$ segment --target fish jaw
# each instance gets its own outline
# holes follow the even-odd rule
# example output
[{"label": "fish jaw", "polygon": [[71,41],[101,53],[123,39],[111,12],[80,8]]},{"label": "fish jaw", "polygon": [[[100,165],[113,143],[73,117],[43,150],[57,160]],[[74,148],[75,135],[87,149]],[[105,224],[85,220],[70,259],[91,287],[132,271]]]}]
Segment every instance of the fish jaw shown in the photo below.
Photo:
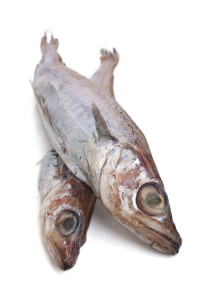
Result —
[{"label": "fish jaw", "polygon": [[[41,208],[40,218],[42,230],[42,237],[46,248],[53,262],[62,270],[67,270],[71,268],[75,265],[81,247],[84,243],[86,239],[86,235],[94,205],[95,199],[91,189],[74,177],[74,180],[68,178],[62,181],[54,187],[44,199]],[[63,235],[57,230],[56,225],[58,219],[61,213],[70,211],[73,212],[80,218],[80,224],[76,231],[66,236]]]},{"label": "fish jaw", "polygon": [[179,252],[182,242],[181,238],[176,228],[172,218],[170,208],[168,209],[167,215],[162,218],[154,218],[148,219],[140,213],[136,213],[131,216],[127,216],[125,219],[121,214],[117,216],[118,221],[124,225],[128,229],[132,232],[141,240],[153,248],[158,251],[166,254],[175,255]]},{"label": "fish jaw", "polygon": [[64,271],[70,269],[75,265],[77,258],[79,254],[79,245],[75,244],[72,245],[72,243],[68,248],[67,245],[67,241],[64,248],[63,246],[62,249],[59,244],[54,242],[52,239],[48,239],[50,240],[46,241],[47,245],[47,248],[49,252],[51,257],[56,264],[60,269]]},{"label": "fish jaw", "polygon": [[111,213],[116,220],[136,235],[141,240],[160,252],[173,255],[177,254],[181,245],[181,239],[173,221],[169,204],[167,199],[166,207],[160,214],[152,215],[141,210],[138,205],[137,200],[140,189],[146,185],[159,187],[164,192],[164,188],[162,182],[145,164],[140,158],[139,154],[133,152],[132,149],[128,149],[117,145],[110,153],[103,167],[100,182],[100,192],[102,202]]}]

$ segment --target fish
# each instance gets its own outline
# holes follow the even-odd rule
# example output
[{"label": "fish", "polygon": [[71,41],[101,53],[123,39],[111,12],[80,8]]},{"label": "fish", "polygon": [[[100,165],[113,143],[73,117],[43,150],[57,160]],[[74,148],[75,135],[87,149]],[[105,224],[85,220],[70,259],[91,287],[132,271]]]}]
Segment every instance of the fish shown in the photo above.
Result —
[{"label": "fish", "polygon": [[80,251],[80,247],[85,243],[87,230],[89,226],[96,199],[92,190],[71,173],[70,171],[59,157],[55,150],[50,150],[43,159],[39,180],[38,187],[42,201],[40,212],[40,218],[42,238],[49,255],[56,266],[63,270],[71,269],[75,265]]},{"label": "fish", "polygon": [[[80,211],[80,198],[79,193],[73,196],[76,203],[73,207],[73,210],[69,209],[69,204],[71,199],[71,195],[68,191],[67,196],[65,193],[71,185],[71,181],[73,178],[75,182],[73,183],[74,189],[80,190],[80,182],[76,176],[72,174],[58,155],[55,150],[50,150],[43,160],[38,185],[39,192],[43,203],[41,207],[40,216],[42,231],[42,237],[46,248],[53,262],[62,270],[66,270],[72,268],[76,263],[80,248],[86,242],[86,233],[90,223],[92,213],[95,203],[95,195],[91,196],[92,191],[87,187],[82,193],[84,204],[84,211]],[[107,93],[114,96],[113,87],[113,72],[119,60],[118,54],[115,49],[113,53],[103,49],[101,51],[101,64],[98,70],[93,75],[90,80],[103,89]],[[77,234],[76,226],[69,228],[72,223],[65,223],[67,226],[63,236],[63,228],[59,227],[68,220],[76,221],[81,218],[81,214],[88,217],[84,218],[85,226],[85,230],[82,231],[82,234]],[[79,215],[77,219],[74,217],[77,211]],[[83,224],[83,217],[79,223],[79,224]],[[63,207],[63,203],[60,199],[64,200],[65,205]],[[63,190],[64,188],[64,195],[65,199],[63,199]],[[81,184],[85,187],[84,183]]]},{"label": "fish", "polygon": [[95,194],[102,202],[116,220],[143,241],[155,249],[164,253],[174,255],[178,253],[182,240],[173,221],[169,200],[146,139],[143,133],[130,117],[118,103],[112,93],[108,94],[100,87],[90,80],[67,67],[63,62],[57,51],[59,41],[52,36],[49,43],[45,34],[41,41],[42,58],[36,69],[32,85],[34,90],[39,111],[49,139],[53,147],[66,165],[79,179],[89,185]]}]

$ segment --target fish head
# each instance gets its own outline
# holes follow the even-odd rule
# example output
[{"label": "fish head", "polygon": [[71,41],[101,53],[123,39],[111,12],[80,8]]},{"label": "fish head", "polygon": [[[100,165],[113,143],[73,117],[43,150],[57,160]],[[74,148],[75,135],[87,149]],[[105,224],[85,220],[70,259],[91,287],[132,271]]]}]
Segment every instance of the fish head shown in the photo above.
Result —
[{"label": "fish head", "polygon": [[86,239],[86,234],[92,212],[94,205],[94,197],[91,189],[77,179],[73,178],[74,179],[68,179],[61,182],[47,195],[42,204],[41,211],[42,236],[46,247],[52,259],[60,269],[65,270],[72,268],[76,262],[80,248],[84,243]]},{"label": "fish head", "polygon": [[169,201],[162,182],[159,176],[157,176],[141,156],[139,153],[128,148],[117,145],[110,153],[103,167],[100,182],[100,190],[101,200],[116,220],[126,227],[143,241],[151,246],[155,249],[164,253],[173,255],[178,253],[181,243],[181,239],[173,221]]}]

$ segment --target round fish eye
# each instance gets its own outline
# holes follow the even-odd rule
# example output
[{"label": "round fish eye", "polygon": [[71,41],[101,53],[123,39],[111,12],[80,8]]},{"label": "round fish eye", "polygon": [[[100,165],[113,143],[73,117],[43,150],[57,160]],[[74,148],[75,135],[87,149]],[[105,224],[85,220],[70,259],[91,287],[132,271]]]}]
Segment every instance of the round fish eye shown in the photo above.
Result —
[{"label": "round fish eye", "polygon": [[62,235],[62,236],[66,236],[71,234],[79,230],[80,230],[81,224],[81,219],[79,215],[75,211],[69,210],[63,210],[58,216],[56,220],[55,227],[58,233]]},{"label": "round fish eye", "polygon": [[137,195],[136,202],[139,209],[143,212],[149,215],[158,215],[164,213],[168,205],[168,199],[167,195],[163,189],[158,185],[154,183],[147,183],[140,187],[140,188]]}]

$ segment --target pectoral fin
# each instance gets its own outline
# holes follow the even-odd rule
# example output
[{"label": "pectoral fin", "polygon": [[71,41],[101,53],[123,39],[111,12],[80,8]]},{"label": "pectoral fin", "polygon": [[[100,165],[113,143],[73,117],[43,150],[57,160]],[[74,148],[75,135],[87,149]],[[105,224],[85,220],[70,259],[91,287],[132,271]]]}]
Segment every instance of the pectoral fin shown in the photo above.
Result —
[{"label": "pectoral fin", "polygon": [[99,139],[104,137],[105,138],[109,138],[113,140],[116,140],[116,138],[112,136],[102,115],[97,106],[93,103],[92,106],[92,112],[95,122],[96,126],[96,130],[98,134],[98,137]]}]

